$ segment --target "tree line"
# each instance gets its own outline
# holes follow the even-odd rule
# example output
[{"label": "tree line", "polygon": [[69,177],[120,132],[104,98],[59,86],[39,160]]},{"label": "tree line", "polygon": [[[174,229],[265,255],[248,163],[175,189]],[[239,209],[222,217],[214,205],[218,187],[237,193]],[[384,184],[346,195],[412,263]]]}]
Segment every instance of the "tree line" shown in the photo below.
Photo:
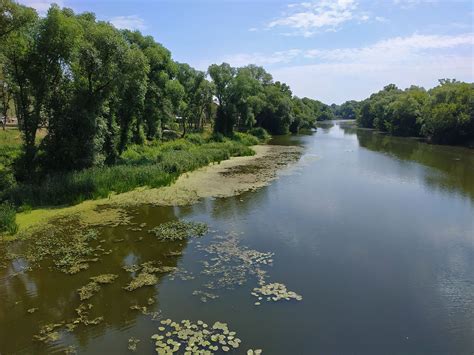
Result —
[{"label": "tree line", "polygon": [[[0,55],[1,105],[5,114],[12,100],[23,140],[22,155],[15,163],[15,175],[18,180],[25,181],[41,177],[52,172],[63,172],[79,170],[95,166],[113,165],[129,145],[162,139],[165,135],[179,132],[184,136],[188,131],[200,132],[206,124],[212,125],[215,133],[230,137],[236,129],[240,131],[261,127],[274,134],[282,134],[313,127],[316,120],[331,119],[330,108],[318,101],[294,96],[288,85],[276,81],[261,67],[250,65],[236,69],[225,63],[210,66],[207,72],[199,71],[186,64],[173,61],[170,51],[149,36],[144,36],[139,31],[119,30],[109,23],[97,20],[93,13],[76,14],[71,9],[52,6],[45,17],[39,17],[34,10],[9,0],[0,0]],[[39,142],[36,136],[41,127],[47,131],[45,138]]]},{"label": "tree line", "polygon": [[347,118],[356,118],[358,125],[365,128],[372,128],[398,136],[424,137],[429,141],[437,144],[474,145],[474,84],[447,79],[440,79],[439,85],[429,90],[416,86],[411,86],[403,91],[393,84],[388,85],[378,92],[373,94],[368,98],[360,102],[349,102],[342,105],[349,113]]}]

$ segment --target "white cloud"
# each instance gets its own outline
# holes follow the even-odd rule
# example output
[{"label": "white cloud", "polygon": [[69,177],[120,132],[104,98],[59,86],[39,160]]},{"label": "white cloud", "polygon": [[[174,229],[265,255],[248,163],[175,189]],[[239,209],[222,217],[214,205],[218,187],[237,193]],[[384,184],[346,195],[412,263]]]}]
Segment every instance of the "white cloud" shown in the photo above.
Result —
[{"label": "white cloud", "polygon": [[34,8],[38,13],[38,14],[42,16],[46,15],[47,12],[51,5],[55,3],[62,7],[64,6],[64,2],[61,0],[19,0],[18,2],[26,6]]},{"label": "white cloud", "polygon": [[344,23],[353,20],[362,21],[367,21],[370,16],[366,13],[361,13],[357,12],[357,3],[353,0],[317,0],[319,1],[305,2],[288,5],[289,12],[285,14],[281,17],[270,22],[266,27],[271,28],[281,27],[291,29],[293,32],[287,34],[301,35],[308,37],[313,35],[318,32],[325,31],[335,31]]},{"label": "white cloud", "polygon": [[262,52],[248,53],[240,53],[224,56],[216,60],[208,60],[195,63],[196,67],[201,70],[207,70],[208,66],[214,63],[220,63],[225,62],[235,67],[245,66],[249,64],[255,64],[261,66],[270,66],[280,64],[288,64],[294,59],[303,55],[303,51],[298,49],[292,49],[284,51],[277,51],[270,54],[260,53]]},{"label": "white cloud", "polygon": [[312,64],[281,67],[272,71],[275,78],[287,82],[292,88],[294,93],[301,96],[315,97],[329,103],[334,102],[340,103],[350,99],[362,99],[379,90],[388,83],[394,83],[401,87],[407,87],[413,84],[429,87],[436,85],[439,78],[455,78],[459,80],[474,81],[474,68],[472,60],[472,51],[474,47],[474,33],[469,33],[451,36],[425,35],[414,34],[408,37],[397,37],[377,42],[369,46],[358,48],[345,48],[326,50],[314,49],[302,53]]},{"label": "white cloud", "polygon": [[399,5],[401,8],[406,9],[412,8],[418,5],[425,3],[435,3],[439,1],[437,0],[393,0],[393,2],[395,5]]},{"label": "white cloud", "polygon": [[143,30],[146,29],[145,21],[143,19],[136,15],[130,15],[128,16],[117,16],[110,19],[109,22],[119,29],[139,30]]},{"label": "white cloud", "polygon": [[416,56],[420,56],[427,50],[444,49],[462,46],[474,46],[474,34],[471,33],[452,36],[428,35],[415,34],[408,37],[397,37],[377,42],[369,46],[357,48],[347,48],[327,50],[318,50],[320,49],[309,50],[305,52],[305,57],[309,58],[333,61],[348,61],[379,62],[406,61]]}]

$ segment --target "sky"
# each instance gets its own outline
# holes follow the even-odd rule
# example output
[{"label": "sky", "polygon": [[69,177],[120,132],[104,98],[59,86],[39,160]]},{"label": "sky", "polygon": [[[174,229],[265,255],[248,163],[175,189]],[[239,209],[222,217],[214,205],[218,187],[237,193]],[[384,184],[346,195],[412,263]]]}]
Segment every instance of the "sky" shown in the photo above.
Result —
[{"label": "sky", "polygon": [[119,28],[138,29],[144,34],[152,36],[171,51],[174,60],[188,63],[198,69],[205,71],[210,64],[227,62],[234,66],[254,64],[263,66],[274,78],[290,85],[295,95],[317,99],[329,104],[364,99],[391,82],[402,88],[417,85],[429,88],[437,85],[439,78],[451,78],[470,82],[474,82],[474,0],[323,0],[299,2],[280,0],[113,0],[19,0],[20,3],[33,7],[43,16],[52,2],[79,12],[94,12],[98,19],[108,21]]}]

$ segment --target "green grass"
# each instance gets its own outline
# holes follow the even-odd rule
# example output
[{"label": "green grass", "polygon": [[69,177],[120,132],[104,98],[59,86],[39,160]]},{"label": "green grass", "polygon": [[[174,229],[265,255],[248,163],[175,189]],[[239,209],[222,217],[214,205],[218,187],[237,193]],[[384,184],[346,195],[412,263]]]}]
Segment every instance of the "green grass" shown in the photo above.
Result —
[{"label": "green grass", "polygon": [[81,171],[66,174],[49,176],[40,185],[24,184],[16,185],[9,190],[6,197],[17,206],[27,205],[32,207],[66,205],[76,204],[86,200],[107,197],[113,192],[118,193],[130,191],[138,187],[147,186],[153,188],[169,185],[182,173],[191,171],[214,162],[218,162],[228,159],[233,156],[253,155],[254,153],[248,146],[258,143],[258,139],[247,134],[239,133],[232,139],[225,139],[221,142],[216,142],[203,136],[192,135],[188,138],[168,142],[129,147],[122,155],[118,164],[110,167],[97,167]]}]

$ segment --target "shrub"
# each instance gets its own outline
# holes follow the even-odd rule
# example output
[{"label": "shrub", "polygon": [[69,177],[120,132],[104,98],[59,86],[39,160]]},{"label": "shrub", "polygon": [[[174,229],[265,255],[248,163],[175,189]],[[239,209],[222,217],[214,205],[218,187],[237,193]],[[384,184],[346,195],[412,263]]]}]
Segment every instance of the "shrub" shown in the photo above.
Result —
[{"label": "shrub", "polygon": [[233,141],[234,140],[243,144],[247,146],[256,145],[260,143],[259,139],[256,137],[252,135],[244,133],[239,132],[235,132],[233,137]]},{"label": "shrub", "polygon": [[7,203],[2,203],[4,204],[0,204],[0,233],[4,233],[6,232],[12,234],[16,233],[18,229],[18,227],[16,223],[16,212],[14,208],[11,204]]},{"label": "shrub", "polygon": [[198,145],[200,145],[205,144],[205,140],[202,134],[190,134],[186,136],[186,140],[187,140],[193,144]]},{"label": "shrub", "polygon": [[257,137],[259,140],[263,142],[268,141],[271,137],[271,136],[264,128],[260,127],[253,127],[255,128],[251,128],[247,133],[251,134],[253,136]]}]

